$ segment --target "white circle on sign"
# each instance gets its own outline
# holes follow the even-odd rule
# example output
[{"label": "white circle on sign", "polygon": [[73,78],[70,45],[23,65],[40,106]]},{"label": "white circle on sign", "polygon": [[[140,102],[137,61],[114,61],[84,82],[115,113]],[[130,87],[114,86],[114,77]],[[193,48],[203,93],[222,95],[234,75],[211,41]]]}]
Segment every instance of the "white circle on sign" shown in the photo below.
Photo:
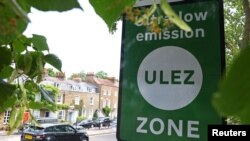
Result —
[{"label": "white circle on sign", "polygon": [[153,106],[159,109],[166,110],[175,110],[180,109],[192,103],[199,93],[202,85],[203,77],[202,70],[200,65],[195,56],[188,51],[182,48],[174,46],[163,46],[165,47],[158,48],[151,52],[144,58],[139,67],[137,75],[137,81],[140,93],[147,102]]}]

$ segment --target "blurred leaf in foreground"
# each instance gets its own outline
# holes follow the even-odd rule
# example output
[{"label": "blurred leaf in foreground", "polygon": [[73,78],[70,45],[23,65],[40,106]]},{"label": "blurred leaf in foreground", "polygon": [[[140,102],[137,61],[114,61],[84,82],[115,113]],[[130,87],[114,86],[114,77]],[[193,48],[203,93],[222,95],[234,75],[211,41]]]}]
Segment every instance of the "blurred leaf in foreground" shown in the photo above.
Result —
[{"label": "blurred leaf in foreground", "polygon": [[240,54],[235,60],[232,65],[232,66],[227,75],[224,79],[220,84],[218,92],[214,94],[213,100],[213,104],[220,115],[225,116],[232,116],[239,117],[239,118],[243,124],[250,124],[250,112],[250,89],[249,91],[250,85],[250,64],[249,66],[250,58],[250,46],[246,47],[248,48],[242,50]]}]

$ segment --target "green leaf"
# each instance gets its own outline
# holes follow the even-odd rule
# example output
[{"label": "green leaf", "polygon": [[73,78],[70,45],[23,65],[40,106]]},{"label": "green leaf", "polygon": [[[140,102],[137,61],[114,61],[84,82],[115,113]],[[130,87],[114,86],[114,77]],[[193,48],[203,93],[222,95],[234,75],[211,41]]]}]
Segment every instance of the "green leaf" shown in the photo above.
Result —
[{"label": "green leaf", "polygon": [[30,100],[29,105],[28,107],[32,109],[41,109],[45,106],[44,103],[40,102],[31,101]]},{"label": "green leaf", "polygon": [[9,135],[13,133],[21,124],[23,119],[23,115],[26,109],[26,107],[21,105],[22,106],[18,108],[20,109],[18,109],[16,115],[15,113],[16,118],[15,116],[15,122],[14,120],[13,126],[11,126],[9,131],[6,133]]},{"label": "green leaf", "polygon": [[44,36],[40,35],[33,34],[33,38],[31,40],[35,49],[39,51],[45,51],[45,50],[49,51],[49,49],[46,38]]},{"label": "green leaf", "polygon": [[30,108],[33,109],[48,109],[52,111],[56,111],[56,106],[52,104],[45,103],[41,102],[37,102],[31,101],[28,103]]},{"label": "green leaf", "polygon": [[21,19],[27,23],[30,22],[29,17],[28,19],[27,13],[21,8],[23,7],[20,7],[19,3],[16,2],[16,0],[9,0],[11,1],[7,1],[8,6],[14,11],[17,16],[21,18]]},{"label": "green leaf", "polygon": [[40,92],[38,84],[31,80],[27,80],[24,85],[24,87],[28,90],[32,92],[37,92],[35,93]]},{"label": "green leaf", "polygon": [[[29,52],[29,53],[32,57],[32,63],[30,71],[27,73],[25,74],[27,75],[31,78],[33,78],[37,76],[39,72],[40,73],[41,73],[36,60],[38,59],[36,58],[40,58],[42,61],[43,63],[44,61],[44,57],[42,52]],[[17,64],[18,68],[19,69],[24,71],[25,69],[24,55],[23,54],[19,56]]]},{"label": "green leaf", "polygon": [[243,50],[242,50],[240,54],[235,61],[232,66],[227,75],[221,83],[218,92],[214,94],[213,100],[213,104],[218,112],[223,116],[234,116],[239,117],[243,124],[244,123],[250,124],[250,92],[249,88],[250,84],[250,64],[249,66],[250,58],[250,46]]},{"label": "green leaf", "polygon": [[0,79],[4,79],[10,77],[14,69],[10,66],[4,66],[2,70],[0,72]]},{"label": "green leaf", "polygon": [[14,40],[23,33],[23,32],[26,28],[28,23],[26,22],[17,14],[15,12],[9,4],[9,1],[2,1],[0,5],[0,45],[4,45],[8,44]]},{"label": "green leaf", "polygon": [[70,10],[74,8],[78,8],[81,9],[81,7],[77,0],[27,0],[27,1],[31,6],[43,11],[58,11],[60,12]]},{"label": "green leaf", "polygon": [[15,40],[12,44],[12,46],[16,52],[17,53],[22,53],[26,48],[26,46],[21,42],[19,41],[21,40]]},{"label": "green leaf", "polygon": [[[0,112],[4,112],[5,111],[14,105],[17,100],[16,96],[9,96],[11,97],[7,97],[0,105]],[[1,97],[1,93],[0,95]]]},{"label": "green leaf", "polygon": [[9,49],[6,47],[0,47],[0,61],[1,59],[0,64],[0,72],[2,70],[4,66],[9,66],[11,63],[11,53],[10,49]]},{"label": "green leaf", "polygon": [[14,95],[15,89],[16,91],[16,86],[14,85],[9,84],[4,81],[1,78],[0,80],[0,104],[1,102],[0,107],[0,112],[2,112],[6,110],[6,109],[10,107],[15,103],[16,99],[16,97]]},{"label": "green leaf", "polygon": [[31,71],[32,63],[32,55],[27,51],[25,55],[24,56],[24,66],[25,64],[24,72],[25,74],[29,73],[30,69]]},{"label": "green leaf", "polygon": [[[17,112],[17,108],[12,108],[9,120],[9,126],[12,128],[14,125],[16,116],[18,111]],[[13,105],[13,107],[14,107],[14,106]]]},{"label": "green leaf", "polygon": [[135,0],[89,0],[90,3],[93,7],[95,11],[105,22],[110,29],[112,28],[116,21],[118,21],[118,20],[121,15],[123,11],[126,6],[132,6],[135,2]]},{"label": "green leaf", "polygon": [[61,71],[62,63],[60,59],[54,54],[48,54],[46,55],[45,56],[45,62],[49,63],[51,65],[57,69],[57,70]]},{"label": "green leaf", "polygon": [[191,31],[192,29],[181,19],[179,17],[174,11],[171,7],[166,0],[161,0],[160,4],[161,8],[163,11],[173,23],[174,23],[180,28],[186,31]]},{"label": "green leaf", "polygon": [[22,7],[23,10],[28,13],[30,12],[31,6],[27,1],[28,0],[17,0],[17,4],[18,3],[20,7]]}]

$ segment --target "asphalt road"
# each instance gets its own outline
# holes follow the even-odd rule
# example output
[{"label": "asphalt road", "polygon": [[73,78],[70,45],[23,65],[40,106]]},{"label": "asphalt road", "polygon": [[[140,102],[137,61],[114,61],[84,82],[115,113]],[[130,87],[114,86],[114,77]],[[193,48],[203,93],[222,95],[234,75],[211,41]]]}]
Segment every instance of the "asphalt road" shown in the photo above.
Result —
[{"label": "asphalt road", "polygon": [[117,141],[116,136],[116,134],[114,133],[110,133],[112,134],[104,134],[100,135],[90,136],[90,141]]}]

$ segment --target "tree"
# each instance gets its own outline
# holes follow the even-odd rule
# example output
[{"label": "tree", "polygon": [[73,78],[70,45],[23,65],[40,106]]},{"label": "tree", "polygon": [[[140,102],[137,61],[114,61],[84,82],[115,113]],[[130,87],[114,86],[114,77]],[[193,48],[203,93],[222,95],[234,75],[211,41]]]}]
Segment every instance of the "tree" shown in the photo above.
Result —
[{"label": "tree", "polygon": [[52,77],[56,77],[56,71],[53,70],[53,68],[47,68],[46,71],[47,69],[48,76]]},{"label": "tree", "polygon": [[72,80],[74,78],[80,78],[82,82],[83,81],[86,80],[86,73],[83,71],[78,72],[80,73],[75,73],[71,74],[70,79]]},{"label": "tree", "polygon": [[[225,20],[226,42],[226,46],[230,51],[232,59],[233,57],[232,65],[227,68],[229,68],[225,77],[220,83],[218,91],[214,95],[213,101],[212,101],[215,108],[219,113],[220,115],[228,117],[238,118],[242,124],[250,124],[250,111],[249,107],[250,95],[249,87],[250,83],[249,73],[250,69],[249,65],[250,57],[250,41],[249,37],[250,29],[249,30],[250,24],[250,15],[249,0],[235,1],[225,0]],[[240,50],[238,55],[238,49]]]},{"label": "tree", "polygon": [[105,116],[108,117],[111,111],[111,108],[107,106],[106,105],[103,109],[102,107],[102,110]]},{"label": "tree", "polygon": [[94,112],[92,120],[96,120],[98,117],[98,112],[100,111],[96,110],[94,111],[96,112]]},{"label": "tree", "polygon": [[94,75],[98,78],[106,79],[108,76],[108,74],[107,73],[103,71],[100,71],[98,72]]}]

